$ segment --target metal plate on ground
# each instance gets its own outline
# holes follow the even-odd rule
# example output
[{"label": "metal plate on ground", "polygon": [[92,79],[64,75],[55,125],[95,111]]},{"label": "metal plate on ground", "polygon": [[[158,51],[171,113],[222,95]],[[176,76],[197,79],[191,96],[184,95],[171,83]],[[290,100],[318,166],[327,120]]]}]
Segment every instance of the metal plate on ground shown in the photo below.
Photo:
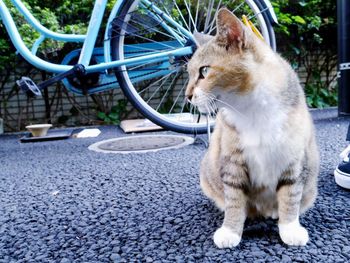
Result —
[{"label": "metal plate on ground", "polygon": [[23,143],[32,142],[36,142],[54,140],[58,140],[65,139],[69,138],[72,134],[73,131],[71,130],[64,131],[60,130],[56,131],[52,130],[47,133],[47,135],[38,137],[34,137],[29,133],[22,137],[20,140]]},{"label": "metal plate on ground", "polygon": [[195,141],[193,138],[187,136],[173,135],[137,135],[135,136],[130,136],[112,139],[107,140],[95,143],[89,146],[89,149],[95,151],[99,152],[112,153],[140,153],[153,152],[163,150],[178,148],[191,144]]}]

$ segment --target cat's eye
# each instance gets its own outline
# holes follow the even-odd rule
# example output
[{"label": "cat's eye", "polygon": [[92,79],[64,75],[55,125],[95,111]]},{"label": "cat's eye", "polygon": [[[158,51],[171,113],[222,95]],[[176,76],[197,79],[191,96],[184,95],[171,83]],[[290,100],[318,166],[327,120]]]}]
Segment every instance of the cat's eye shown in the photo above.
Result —
[{"label": "cat's eye", "polygon": [[209,66],[204,66],[200,68],[199,71],[199,78],[202,79],[206,78],[208,74],[209,68]]}]

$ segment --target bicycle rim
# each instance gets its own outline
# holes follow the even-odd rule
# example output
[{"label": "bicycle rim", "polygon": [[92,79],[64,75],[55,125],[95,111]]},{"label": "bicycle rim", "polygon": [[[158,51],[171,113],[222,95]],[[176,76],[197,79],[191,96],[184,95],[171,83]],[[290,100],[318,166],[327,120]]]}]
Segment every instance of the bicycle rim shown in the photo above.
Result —
[{"label": "bicycle rim", "polygon": [[[135,1],[125,1],[116,18],[112,21],[111,30],[111,52],[113,60],[121,60],[125,58],[138,57],[178,49],[185,46],[194,45],[190,35],[196,31],[214,35],[216,31],[215,16],[220,7],[226,6],[238,16],[247,15],[262,33],[267,43],[273,43],[270,38],[272,28],[257,5],[253,1],[195,0],[183,0],[181,5],[175,1],[167,0],[139,0]],[[188,79],[186,68],[187,62],[192,54],[186,56],[172,57],[165,57],[160,60],[151,60],[128,66],[116,67],[115,74],[124,93],[136,109],[151,121],[164,128],[181,133],[205,133],[208,129],[207,117],[203,116],[187,103],[185,96],[185,91]],[[167,20],[166,16],[170,17],[176,22],[176,26]],[[214,120],[210,117],[210,126],[214,126]]]}]

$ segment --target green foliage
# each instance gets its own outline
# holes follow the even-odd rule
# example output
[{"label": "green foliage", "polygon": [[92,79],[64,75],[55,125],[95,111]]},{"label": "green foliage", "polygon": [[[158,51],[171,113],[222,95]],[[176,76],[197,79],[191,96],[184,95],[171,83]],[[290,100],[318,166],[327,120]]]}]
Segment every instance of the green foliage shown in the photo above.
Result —
[{"label": "green foliage", "polygon": [[[56,32],[82,34],[86,33],[88,22],[95,0],[68,0],[60,1],[48,0],[44,1],[36,0],[24,0],[22,1],[37,20],[46,27],[51,30]],[[40,34],[31,27],[12,4],[10,0],[5,0],[5,4],[9,9],[18,28],[19,32],[23,39],[26,46],[30,49]],[[2,23],[0,23],[0,70],[4,69],[4,67],[12,67],[14,62],[15,54],[15,50],[10,41]],[[55,51],[59,51],[63,48],[64,43],[51,40],[47,40],[40,46],[39,55],[45,56],[49,53]],[[116,0],[108,2],[107,10],[111,10]]]},{"label": "green foliage", "polygon": [[316,70],[313,74],[312,83],[311,81],[305,85],[306,100],[309,107],[316,108],[324,108],[337,105],[338,99],[337,89],[330,89],[326,87],[325,83],[322,79],[321,75]]},{"label": "green foliage", "polygon": [[329,90],[324,88],[319,88],[319,81],[318,83],[314,83],[314,85],[309,85],[305,86],[306,96],[307,103],[309,107],[316,108],[324,108],[337,105],[338,100],[338,96],[336,91]]},{"label": "green foliage", "polygon": [[[292,37],[293,41],[292,45],[299,44],[298,41],[302,41],[309,45],[316,43],[321,44],[326,32],[330,32],[335,27],[335,6],[332,0],[315,0],[303,1],[305,0],[293,1],[278,0],[272,2],[275,11],[278,17],[279,23],[280,24],[276,29],[277,32],[283,33],[281,38]],[[331,35],[335,37],[335,32]]]},{"label": "green foliage", "polygon": [[[62,32],[58,21],[58,17],[50,8],[43,5],[44,4],[39,5],[36,0],[32,1],[25,1],[23,2],[31,13],[46,27],[54,31]],[[9,0],[5,0],[5,4],[9,7],[10,14],[11,13],[16,24],[19,32],[22,37],[24,42],[28,48],[31,48],[36,39],[41,35],[33,29],[26,21],[18,11],[11,3]],[[14,58],[13,53],[14,53],[14,49],[8,38],[7,34],[3,25],[0,23],[0,33],[1,31],[0,40],[0,65],[2,65],[2,70],[5,65],[10,65]],[[50,51],[62,48],[63,44],[52,40],[46,40],[41,46],[40,52],[43,56]]]},{"label": "green foliage", "polygon": [[112,107],[109,113],[101,112],[100,110],[97,114],[97,117],[105,123],[108,124],[113,124],[118,125],[120,122],[122,118],[122,117],[125,113],[126,112],[127,100],[123,99],[120,99],[115,106]]},{"label": "green foliage", "polygon": [[296,1],[276,0],[272,3],[280,24],[275,28],[279,50],[291,63],[295,69],[304,68],[306,76],[305,90],[309,107],[318,107],[335,106],[337,102],[337,91],[335,83],[336,75],[335,69],[336,65],[337,44],[336,25],[336,6],[333,0],[300,0]]}]

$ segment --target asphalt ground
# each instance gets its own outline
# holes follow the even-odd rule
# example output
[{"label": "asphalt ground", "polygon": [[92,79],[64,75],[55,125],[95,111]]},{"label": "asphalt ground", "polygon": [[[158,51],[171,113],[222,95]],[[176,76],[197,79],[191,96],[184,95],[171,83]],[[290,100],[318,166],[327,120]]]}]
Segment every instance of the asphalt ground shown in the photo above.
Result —
[{"label": "asphalt ground", "polygon": [[199,163],[206,150],[205,145],[199,141],[195,144],[178,149],[140,154],[106,154],[88,150],[88,146],[98,141],[125,136],[117,127],[100,127],[102,134],[96,138],[74,139],[20,144],[19,139],[23,134],[0,135],[0,262],[195,262],[350,262],[350,191],[336,185],[332,173],[339,161],[338,153],[346,146],[345,137],[350,119],[337,118],[334,110],[313,112],[321,158],[321,167],[319,181],[319,195],[314,207],[299,219],[309,232],[310,240],[306,247],[287,247],[279,238],[276,220],[247,220],[241,243],[234,249],[217,249],[212,240],[212,235],[222,222],[223,214],[201,193],[199,185]]}]

